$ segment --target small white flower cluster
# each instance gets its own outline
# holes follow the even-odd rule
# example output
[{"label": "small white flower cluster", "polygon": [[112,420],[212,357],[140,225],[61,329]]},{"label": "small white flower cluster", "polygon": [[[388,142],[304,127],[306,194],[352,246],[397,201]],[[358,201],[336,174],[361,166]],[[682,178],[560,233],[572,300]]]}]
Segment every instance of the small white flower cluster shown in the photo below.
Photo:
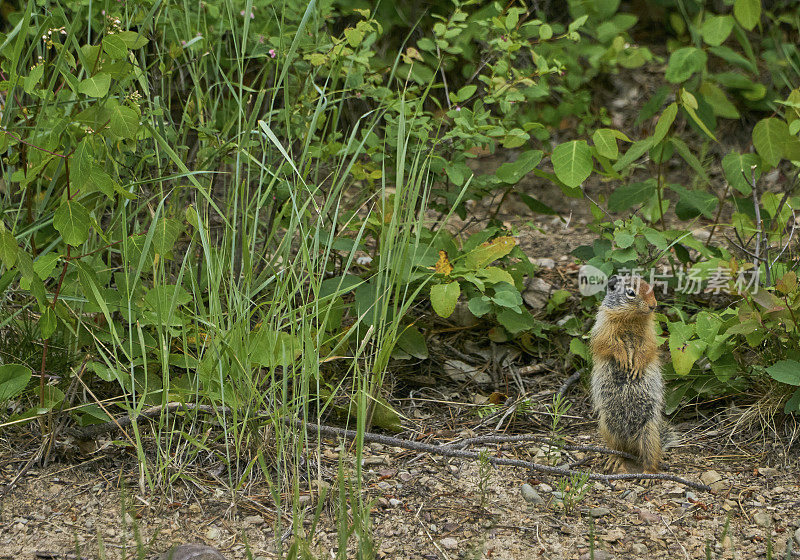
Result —
[{"label": "small white flower cluster", "polygon": [[54,43],[52,38],[53,34],[67,35],[67,30],[63,26],[59,28],[53,28],[49,29],[46,33],[41,36],[42,39],[45,43],[46,47],[52,47]]},{"label": "small white flower cluster", "polygon": [[112,35],[118,32],[122,31],[122,23],[119,17],[108,15],[107,18],[107,23],[108,27],[107,34]]}]

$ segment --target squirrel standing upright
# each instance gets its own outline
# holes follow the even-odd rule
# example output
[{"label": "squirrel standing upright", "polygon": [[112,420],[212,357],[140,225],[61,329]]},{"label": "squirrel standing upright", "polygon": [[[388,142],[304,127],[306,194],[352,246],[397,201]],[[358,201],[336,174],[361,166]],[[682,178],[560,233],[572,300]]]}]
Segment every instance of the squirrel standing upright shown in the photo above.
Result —
[{"label": "squirrel standing upright", "polygon": [[[663,418],[664,400],[664,388],[656,336],[654,314],[657,304],[652,287],[640,278],[613,276],[609,279],[606,295],[598,311],[595,324],[591,332],[591,350],[593,357],[593,367],[591,377],[591,393],[593,405],[599,416],[599,432],[609,448],[639,456],[645,473],[657,473],[663,449],[670,443],[671,432]],[[613,472],[627,472],[624,458],[615,457],[609,462]]]}]

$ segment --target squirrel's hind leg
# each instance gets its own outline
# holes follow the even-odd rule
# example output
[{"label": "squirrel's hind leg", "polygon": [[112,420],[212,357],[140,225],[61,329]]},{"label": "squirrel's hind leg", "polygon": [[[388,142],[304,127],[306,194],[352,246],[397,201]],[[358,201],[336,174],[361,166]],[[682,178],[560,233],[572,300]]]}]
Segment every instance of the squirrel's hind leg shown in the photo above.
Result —
[{"label": "squirrel's hind leg", "polygon": [[661,426],[659,421],[654,419],[646,424],[640,437],[639,444],[639,454],[642,460],[643,469],[644,473],[653,474],[659,472],[659,465],[662,455],[662,447]]}]

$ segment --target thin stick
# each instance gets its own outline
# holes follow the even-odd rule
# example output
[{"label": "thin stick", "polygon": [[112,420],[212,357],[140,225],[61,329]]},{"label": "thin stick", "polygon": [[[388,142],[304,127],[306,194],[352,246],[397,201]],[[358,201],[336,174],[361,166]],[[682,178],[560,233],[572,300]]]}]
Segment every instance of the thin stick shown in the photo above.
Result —
[{"label": "thin stick", "polygon": [[[490,464],[520,467],[561,476],[581,475],[588,474],[589,479],[607,482],[618,480],[666,480],[676,482],[700,491],[711,492],[710,486],[690,481],[674,475],[662,473],[650,474],[645,473],[604,475],[597,473],[590,473],[514,459],[498,457],[488,457]],[[366,443],[377,443],[424,453],[430,453],[443,456],[474,460],[480,460],[481,456],[477,453],[458,449],[451,445],[428,444],[375,433],[365,432],[362,439]],[[296,426],[301,426],[310,434],[336,436],[355,441],[358,435],[357,431],[308,422],[304,423],[297,419],[286,419],[285,421]],[[227,408],[216,410],[213,406],[188,403],[170,403],[165,406],[154,406],[139,414],[136,419],[156,416],[164,409],[174,411],[182,409],[193,410],[212,414],[230,412]],[[92,425],[73,430],[80,437],[91,438],[93,434],[109,432],[119,428],[123,425],[129,425],[135,420],[129,416],[104,424]],[[603,450],[608,452],[613,450]]]}]

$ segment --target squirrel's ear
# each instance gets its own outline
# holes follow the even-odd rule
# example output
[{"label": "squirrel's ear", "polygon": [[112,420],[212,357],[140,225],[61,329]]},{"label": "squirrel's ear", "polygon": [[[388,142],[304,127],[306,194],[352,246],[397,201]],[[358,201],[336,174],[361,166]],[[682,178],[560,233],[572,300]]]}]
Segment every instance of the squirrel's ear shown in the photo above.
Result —
[{"label": "squirrel's ear", "polygon": [[607,290],[610,291],[615,291],[617,288],[617,284],[619,281],[619,276],[616,275],[612,275],[608,280],[607,285]]}]

